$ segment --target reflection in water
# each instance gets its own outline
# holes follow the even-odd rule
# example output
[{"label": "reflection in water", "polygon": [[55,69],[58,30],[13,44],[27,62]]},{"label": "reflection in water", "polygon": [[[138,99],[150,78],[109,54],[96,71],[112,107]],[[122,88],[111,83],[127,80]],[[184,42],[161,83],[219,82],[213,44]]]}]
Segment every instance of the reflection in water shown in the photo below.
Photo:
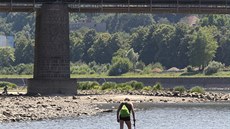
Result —
[{"label": "reflection in water", "polygon": [[[137,116],[137,120],[136,125],[137,129],[230,129],[230,104],[173,104],[169,104],[165,105],[159,104],[160,105],[152,105],[151,109],[139,111],[136,112]],[[2,129],[14,129],[18,128],[23,129],[118,129],[119,125],[116,121],[116,114],[114,111],[113,113],[103,114],[95,116],[90,117],[86,117],[67,119],[54,120],[46,121],[42,121],[22,123],[9,123],[1,124],[0,127]]]}]

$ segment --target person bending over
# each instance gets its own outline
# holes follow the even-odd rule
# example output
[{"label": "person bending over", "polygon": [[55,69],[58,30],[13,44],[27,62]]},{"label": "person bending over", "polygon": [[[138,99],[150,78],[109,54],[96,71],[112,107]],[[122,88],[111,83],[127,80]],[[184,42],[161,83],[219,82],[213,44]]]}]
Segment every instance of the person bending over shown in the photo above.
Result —
[{"label": "person bending over", "polygon": [[134,124],[135,127],[135,115],[134,111],[133,104],[131,103],[129,98],[125,98],[124,100],[125,101],[121,103],[118,108],[117,113],[117,122],[121,123],[120,124],[120,129],[123,129],[124,127],[124,122],[127,125],[128,129],[131,129],[131,118],[130,120],[131,113],[132,111],[132,113]]}]

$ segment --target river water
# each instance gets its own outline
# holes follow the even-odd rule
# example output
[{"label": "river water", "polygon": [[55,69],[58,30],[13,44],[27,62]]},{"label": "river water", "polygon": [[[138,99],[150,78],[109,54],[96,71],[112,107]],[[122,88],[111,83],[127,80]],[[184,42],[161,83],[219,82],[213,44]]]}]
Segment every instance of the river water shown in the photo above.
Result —
[{"label": "river water", "polygon": [[[210,103],[208,104],[151,104],[139,105],[139,108],[143,109],[136,111],[137,122],[136,123],[136,129],[230,129],[230,103],[224,103],[218,104]],[[0,129],[119,129],[119,125],[116,121],[116,111],[111,113],[106,113],[94,116],[84,116],[76,118],[61,119],[55,120],[51,120],[31,122],[7,123],[3,123],[0,125]]]}]

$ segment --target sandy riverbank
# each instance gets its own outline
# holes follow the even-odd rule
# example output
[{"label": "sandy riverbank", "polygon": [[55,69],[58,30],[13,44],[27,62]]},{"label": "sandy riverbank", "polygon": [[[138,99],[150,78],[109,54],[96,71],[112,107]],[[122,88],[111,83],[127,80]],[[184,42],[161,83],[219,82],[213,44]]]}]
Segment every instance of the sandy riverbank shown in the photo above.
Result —
[{"label": "sandy riverbank", "polygon": [[[210,100],[201,98],[193,97],[168,97],[162,96],[142,95],[110,94],[94,95],[82,94],[77,96],[37,96],[39,97],[25,96],[21,95],[21,96],[16,95],[10,96],[0,96],[0,122],[8,122],[23,121],[36,120],[53,119],[67,117],[75,117],[83,115],[94,115],[98,113],[112,111],[110,110],[101,109],[97,106],[101,104],[111,103],[119,105],[119,102],[123,101],[128,96],[133,103],[142,103],[146,102],[155,103],[193,103],[210,102]],[[113,107],[115,111],[117,107]],[[225,100],[228,101],[230,100]]]}]

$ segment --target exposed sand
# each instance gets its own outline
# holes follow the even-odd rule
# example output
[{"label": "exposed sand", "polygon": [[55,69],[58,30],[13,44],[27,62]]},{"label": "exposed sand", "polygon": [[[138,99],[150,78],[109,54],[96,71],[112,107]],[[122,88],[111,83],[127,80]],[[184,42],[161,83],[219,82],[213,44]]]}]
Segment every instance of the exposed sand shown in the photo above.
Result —
[{"label": "exposed sand", "polygon": [[[68,96],[41,96],[37,97],[25,96],[0,96],[0,122],[10,122],[21,121],[36,120],[53,119],[67,117],[76,117],[82,115],[94,115],[98,113],[104,112],[108,112],[112,111],[111,109],[107,110],[98,108],[98,105],[103,104],[110,103],[118,105],[122,101],[127,97],[134,103],[142,103],[146,102],[155,103],[194,103],[207,102],[210,100],[200,98],[188,97],[169,97],[159,96],[137,95],[124,95],[120,94],[112,95],[107,94],[103,95],[90,95]],[[115,111],[117,107],[113,107]]]}]

